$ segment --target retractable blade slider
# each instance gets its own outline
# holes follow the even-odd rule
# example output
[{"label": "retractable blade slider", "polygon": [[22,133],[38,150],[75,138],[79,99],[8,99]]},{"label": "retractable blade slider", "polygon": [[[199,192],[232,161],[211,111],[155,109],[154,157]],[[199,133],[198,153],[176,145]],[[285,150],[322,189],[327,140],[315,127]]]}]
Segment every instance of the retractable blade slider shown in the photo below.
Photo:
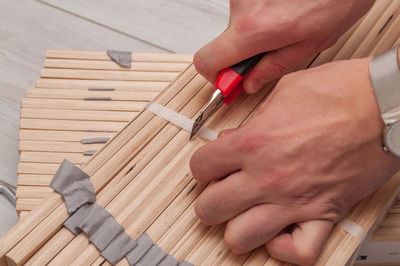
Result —
[{"label": "retractable blade slider", "polygon": [[218,76],[215,86],[215,91],[212,96],[208,103],[201,109],[199,114],[194,123],[191,131],[190,140],[195,135],[210,116],[215,113],[217,109],[221,106],[223,102],[229,105],[243,90],[241,82],[249,71],[256,65],[265,54],[266,53],[261,53],[254,56],[244,60],[232,66],[221,71]]}]

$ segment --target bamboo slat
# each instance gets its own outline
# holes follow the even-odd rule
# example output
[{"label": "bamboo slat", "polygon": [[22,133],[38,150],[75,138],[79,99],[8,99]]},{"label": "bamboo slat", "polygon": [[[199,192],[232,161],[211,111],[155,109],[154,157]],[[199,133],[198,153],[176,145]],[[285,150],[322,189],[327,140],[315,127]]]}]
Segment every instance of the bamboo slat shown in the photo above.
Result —
[{"label": "bamboo slat", "polygon": [[96,110],[119,111],[123,111],[136,112],[141,110],[145,106],[146,102],[136,101],[132,102],[124,101],[95,101],[75,100],[48,99],[28,98],[24,98],[22,102],[22,108],[36,108],[59,109],[84,110]]},{"label": "bamboo slat", "polygon": [[165,81],[169,82],[173,80],[176,76],[177,72],[152,72],[152,73],[141,71],[136,72],[132,71],[94,70],[67,69],[66,69],[43,68],[41,72],[41,78],[54,78],[77,79],[106,80],[111,80],[136,81],[134,80],[143,81]]},{"label": "bamboo slat", "polygon": [[[46,58],[71,59],[101,60],[110,61],[110,60],[106,52],[90,51],[79,51],[57,50],[47,50]],[[132,62],[170,62],[187,63],[191,63],[193,56],[189,54],[154,54],[136,53],[132,53]]]},{"label": "bamboo slat", "polygon": [[91,97],[108,97],[112,100],[119,101],[149,101],[155,98],[158,94],[158,92],[146,91],[99,91],[79,90],[57,89],[30,88],[26,90],[26,97],[30,98],[53,99],[83,99]]},{"label": "bamboo slat", "polygon": [[119,90],[128,91],[162,91],[170,82],[155,81],[123,81],[101,80],[86,80],[64,79],[59,79],[41,78],[37,80],[36,85],[37,88],[61,88],[76,89],[99,88],[114,88]]},{"label": "bamboo slat", "polygon": [[[123,67],[118,65],[113,62],[107,61],[92,60],[66,59],[51,59],[49,58],[44,61],[44,67],[47,68],[80,69],[103,70],[118,70],[127,71],[131,70],[138,71],[161,72],[180,72],[186,69],[186,65],[178,62],[132,62],[131,67],[129,68]],[[190,59],[187,63],[191,63]]]},{"label": "bamboo slat", "polygon": [[[99,137],[103,138],[104,137],[112,138],[116,133],[108,132],[104,132],[72,131],[59,131],[37,130],[21,129],[19,135],[19,140],[34,140],[38,141],[42,140],[57,141],[79,141],[83,139],[97,138]],[[43,113],[51,113],[49,112],[41,111],[44,109],[40,109],[35,113],[39,116]],[[56,112],[59,110],[55,110],[55,114],[63,115],[64,112],[60,113]],[[52,117],[52,119],[58,118],[59,117]],[[132,119],[136,114],[138,113],[134,113]],[[104,112],[107,116],[108,112]],[[64,117],[60,117],[61,120]],[[121,121],[125,121],[122,118]],[[101,121],[107,121],[106,119]],[[75,112],[74,110],[70,112]],[[100,111],[99,115],[102,113]]]},{"label": "bamboo slat", "polygon": [[[205,185],[196,184],[190,173],[188,162],[193,151],[206,142],[198,138],[188,142],[188,132],[183,131],[145,110],[141,112],[121,131],[97,153],[80,167],[90,175],[97,194],[97,203],[105,208],[122,224],[129,235],[135,239],[144,231],[164,250],[180,260],[185,259],[193,263],[208,265],[214,264],[229,265],[243,264],[288,265],[269,257],[262,248],[240,256],[232,255],[223,241],[224,225],[210,227],[203,224],[196,218],[193,209],[193,203]],[[0,242],[0,263],[38,265],[83,264],[99,265],[104,262],[96,248],[88,242],[84,234],[74,235],[62,226],[63,221],[68,217],[60,195],[50,191],[50,196],[38,207],[22,220]],[[375,49],[386,49],[398,41],[400,33],[396,30],[398,14],[398,6],[394,9],[393,18],[388,21],[382,31],[381,14],[391,14],[385,10],[392,8],[394,4],[378,0],[367,16],[332,48],[319,56],[311,66],[325,62],[328,58],[336,60],[362,56],[366,56]],[[189,117],[193,117],[207,100],[212,90],[191,66],[157,97],[156,101]],[[367,231],[371,231],[384,214],[386,209],[395,198],[400,188],[400,175],[396,175],[374,194],[360,202],[349,214],[348,218],[361,226]],[[256,95],[239,97],[230,107],[225,107],[218,111],[210,122],[209,127],[219,130],[223,128],[237,126],[244,122],[264,99],[266,92],[262,91]],[[316,265],[344,265],[349,262],[360,243],[353,236],[336,226],[333,231]],[[50,57],[65,57],[69,59],[85,54],[87,60],[104,60],[104,54],[85,52],[68,55],[62,52],[53,52]],[[398,220],[397,208],[394,208],[387,221],[383,221],[384,228],[392,227]],[[375,38],[368,37],[371,29],[377,33]],[[118,265],[127,265],[127,260],[122,260]],[[396,38],[385,32],[397,34]],[[363,49],[356,49],[361,42]],[[33,166],[27,163],[28,168]]]}]

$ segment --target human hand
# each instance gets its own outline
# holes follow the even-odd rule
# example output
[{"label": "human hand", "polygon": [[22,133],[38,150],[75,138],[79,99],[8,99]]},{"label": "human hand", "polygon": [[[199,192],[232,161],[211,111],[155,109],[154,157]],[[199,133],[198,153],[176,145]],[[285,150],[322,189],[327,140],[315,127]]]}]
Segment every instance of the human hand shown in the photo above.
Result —
[{"label": "human hand", "polygon": [[215,82],[219,71],[254,55],[263,52],[269,52],[252,70],[244,81],[244,90],[248,93],[253,93],[257,91],[268,82],[286,74],[307,59],[335,43],[339,37],[357,21],[372,5],[375,0],[318,0],[314,1],[304,0],[231,0],[230,7],[230,25],[227,30],[197,52],[194,57],[194,63],[198,72],[211,82]]},{"label": "human hand", "polygon": [[[214,225],[226,222],[225,241],[234,253],[242,253],[266,243],[267,251],[275,258],[295,264],[312,264],[318,256],[331,231],[333,224],[341,220],[356,203],[372,193],[399,169],[400,160],[382,149],[383,124],[369,78],[369,58],[346,61],[338,61],[310,69],[289,74],[282,78],[275,89],[252,118],[240,128],[228,131],[219,138],[198,149],[194,154],[190,163],[192,172],[197,181],[201,183],[211,182],[196,200],[195,209],[198,216],[205,224]],[[290,224],[297,224],[292,233],[281,233]]]}]

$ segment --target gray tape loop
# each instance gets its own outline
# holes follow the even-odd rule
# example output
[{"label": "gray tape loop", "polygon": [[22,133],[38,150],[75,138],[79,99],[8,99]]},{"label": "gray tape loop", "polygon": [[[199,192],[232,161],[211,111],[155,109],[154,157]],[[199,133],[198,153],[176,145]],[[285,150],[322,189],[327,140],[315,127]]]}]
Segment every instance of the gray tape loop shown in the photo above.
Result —
[{"label": "gray tape loop", "polygon": [[123,232],[123,233],[119,234],[101,253],[102,256],[110,262],[110,263],[114,265],[120,261],[123,257],[125,257],[128,252],[137,245],[137,242],[131,239],[130,236]]},{"label": "gray tape loop", "polygon": [[64,197],[68,212],[70,216],[63,225],[76,235],[83,232],[88,236],[90,242],[94,244],[100,251],[102,256],[109,262],[114,265],[118,263],[122,258],[126,257],[130,265],[160,265],[164,266],[183,265],[187,266],[193,265],[185,261],[180,264],[177,260],[163,251],[159,246],[155,245],[149,236],[144,232],[137,240],[133,240],[129,235],[124,232],[124,228],[118,222],[105,208],[95,203],[89,204],[95,201],[95,192],[92,184],[89,179],[89,176],[77,167],[68,161],[64,160],[53,179],[50,186]]},{"label": "gray tape loop", "polygon": [[137,247],[127,254],[126,257],[130,265],[135,265],[144,255],[151,247],[153,244],[153,243],[150,237],[145,233],[143,233],[137,240],[138,245],[137,246]]},{"label": "gray tape loop", "polygon": [[91,203],[95,201],[96,197],[93,185],[89,180],[89,176],[85,173],[79,168],[68,161],[64,160],[59,168],[49,186],[64,197],[67,210],[70,215],[75,212],[78,208],[87,203]]}]

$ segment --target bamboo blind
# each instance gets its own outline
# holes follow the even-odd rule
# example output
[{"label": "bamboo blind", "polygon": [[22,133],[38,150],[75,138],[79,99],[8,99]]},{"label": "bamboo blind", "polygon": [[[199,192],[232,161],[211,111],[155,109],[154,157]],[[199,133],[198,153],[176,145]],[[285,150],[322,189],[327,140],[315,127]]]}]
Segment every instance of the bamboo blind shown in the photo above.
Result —
[{"label": "bamboo blind", "polygon": [[192,62],[192,56],[180,54],[133,54],[131,68],[121,67],[110,59],[104,52],[53,51],[47,51],[44,67],[35,88],[27,89],[22,105],[19,141],[20,160],[18,168],[17,199],[17,211],[21,218],[40,203],[42,199],[47,197],[51,191],[48,186],[59,165],[64,158],[78,165],[86,161],[93,151],[100,149],[105,143],[82,144],[80,140],[95,138],[111,138],[131,120],[135,117],[148,101],[152,100]]},{"label": "bamboo blind", "polygon": [[[191,176],[188,161],[194,150],[206,142],[198,138],[188,142],[189,133],[182,131],[146,110],[144,110],[97,153],[80,167],[90,176],[97,193],[97,203],[107,209],[124,227],[127,233],[133,238],[137,238],[142,232],[146,232],[164,250],[180,260],[185,259],[195,264],[213,265],[286,265],[269,257],[263,248],[238,256],[231,253],[223,241],[223,226],[210,227],[200,223],[193,211],[193,202],[205,186],[196,183]],[[98,265],[104,263],[97,249],[88,242],[84,234],[75,236],[61,225],[68,216],[60,195],[51,191],[48,197],[24,219],[19,222],[9,233],[0,240],[0,264],[52,264],[87,264]],[[339,40],[335,46],[324,52],[311,62],[311,66],[334,60],[373,55],[400,43],[400,18],[399,13],[400,1],[377,1],[373,8],[364,18]],[[196,73],[191,65],[154,100],[176,111],[192,118],[206,102],[212,90],[212,86]],[[368,231],[372,229],[396,196],[400,187],[400,175],[396,175],[375,193],[358,204],[347,217]],[[241,96],[231,106],[220,109],[209,122],[209,127],[219,130],[223,128],[238,126],[246,120],[266,96],[264,91],[252,96]],[[316,265],[344,265],[350,260],[359,245],[359,241],[339,227],[335,227]],[[118,264],[127,265],[126,259]]]}]

